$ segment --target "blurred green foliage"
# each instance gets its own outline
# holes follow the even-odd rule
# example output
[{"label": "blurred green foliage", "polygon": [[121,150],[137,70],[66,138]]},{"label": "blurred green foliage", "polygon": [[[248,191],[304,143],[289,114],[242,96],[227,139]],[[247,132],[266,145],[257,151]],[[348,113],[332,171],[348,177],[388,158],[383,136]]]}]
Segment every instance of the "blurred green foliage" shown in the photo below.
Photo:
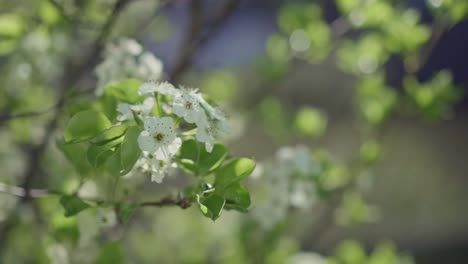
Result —
[{"label": "blurred green foliage", "polygon": [[[39,178],[32,185],[49,189],[50,195],[36,199],[28,206],[21,206],[22,199],[0,192],[0,229],[11,221],[8,236],[0,237],[0,263],[271,263],[303,263],[295,260],[307,258],[309,263],[346,264],[414,264],[410,257],[399,253],[394,243],[384,242],[372,249],[356,241],[347,240],[339,243],[333,253],[323,256],[315,252],[314,241],[320,241],[323,237],[303,237],[299,240],[293,229],[320,222],[319,208],[331,210],[329,222],[345,228],[371,223],[383,217],[377,207],[368,203],[366,191],[371,187],[378,161],[385,158],[380,136],[383,127],[393,118],[418,115],[432,122],[451,117],[454,107],[464,95],[454,83],[450,72],[443,69],[424,81],[418,77],[440,35],[468,17],[468,2],[464,0],[427,0],[426,4],[433,16],[431,22],[422,22],[420,12],[404,1],[368,0],[336,0],[339,17],[332,21],[326,15],[324,2],[284,1],[277,15],[278,30],[265,41],[265,53],[257,56],[255,78],[242,78],[238,69],[216,69],[194,75],[194,82],[214,101],[231,106],[251,130],[258,128],[281,150],[262,161],[251,158],[234,158],[228,148],[251,144],[251,149],[262,148],[261,144],[245,136],[234,138],[227,144],[215,143],[211,154],[194,139],[184,140],[176,162],[185,173],[163,185],[148,186],[147,180],[120,178],[133,167],[141,153],[137,143],[141,122],[138,118],[116,125],[118,102],[139,103],[144,99],[138,92],[141,81],[127,76],[107,86],[103,95],[98,98],[90,92],[96,84],[91,69],[86,69],[87,76],[65,94],[66,102],[52,126],[57,127],[63,137],[53,133],[39,158]],[[40,146],[61,95],[56,87],[73,74],[63,70],[70,65],[79,64],[111,13],[115,1],[89,1],[53,0],[25,1],[0,0],[0,110],[1,114],[0,183],[21,186],[22,180],[19,176],[31,161],[25,152]],[[338,119],[325,105],[289,102],[277,87],[294,88],[282,82],[289,77],[301,67],[310,65],[340,71],[351,80],[351,111],[360,137],[348,160],[323,147],[322,142],[333,130]],[[165,42],[176,28],[168,18],[157,12],[165,6],[158,1],[135,1],[126,7],[109,35],[108,41],[128,36],[146,42]],[[166,192],[179,199],[187,199],[195,205],[189,209],[141,209],[137,201],[145,199],[160,199]],[[390,59],[398,60],[404,67],[400,80],[389,84]],[[266,211],[280,218],[270,226],[262,225],[262,220],[272,220],[272,215],[258,213],[262,198],[274,205]],[[323,90],[320,83],[307,78],[307,87],[313,90]],[[279,146],[299,143],[311,153]],[[161,98],[152,113],[161,113],[166,98]],[[245,90],[259,92],[252,105]],[[314,214],[313,223],[303,216],[308,212]],[[232,214],[230,210],[241,211],[246,215]]]}]

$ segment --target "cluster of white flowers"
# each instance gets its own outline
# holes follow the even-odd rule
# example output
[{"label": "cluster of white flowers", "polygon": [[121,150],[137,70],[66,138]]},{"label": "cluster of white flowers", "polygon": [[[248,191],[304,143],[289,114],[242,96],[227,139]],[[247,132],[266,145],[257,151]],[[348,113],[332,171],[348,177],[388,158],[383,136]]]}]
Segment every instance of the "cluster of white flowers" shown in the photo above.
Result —
[{"label": "cluster of white flowers", "polygon": [[291,206],[303,209],[309,208],[316,201],[317,197],[315,187],[312,179],[321,171],[318,163],[314,160],[310,151],[306,146],[298,146],[296,147],[284,147],[279,150],[273,159],[265,161],[261,165],[257,164],[257,168],[253,175],[259,183],[263,192],[261,197],[256,197],[255,205],[252,211],[252,215],[257,222],[266,229],[269,229],[286,217],[289,207]]},{"label": "cluster of white flowers", "polygon": [[104,56],[104,60],[96,69],[96,73],[98,80],[98,85],[96,90],[96,94],[100,95],[105,87],[113,82],[129,78],[144,79],[159,79],[162,74],[163,67],[161,61],[155,57],[152,53],[143,50],[142,46],[132,39],[120,39],[118,42],[107,44]]},{"label": "cluster of white flowers", "polygon": [[[118,105],[117,109],[121,114],[117,119],[122,122],[126,120],[133,119],[135,115],[142,120],[144,129],[139,136],[138,143],[143,155],[137,162],[135,168],[143,172],[151,174],[152,181],[161,183],[164,177],[171,169],[176,167],[173,158],[180,148],[183,140],[178,135],[175,122],[173,117],[174,115],[184,120],[189,124],[195,125],[197,129],[196,136],[197,141],[204,143],[207,151],[211,152],[218,136],[228,132],[228,128],[226,119],[220,111],[209,104],[196,89],[191,89],[183,87],[177,88],[167,82],[157,83],[153,81],[149,81],[142,84],[139,89],[139,94],[146,97],[142,104],[138,105],[132,105],[123,103]],[[156,104],[155,95],[159,94],[165,96],[169,99],[169,103],[160,106],[164,113],[164,116],[153,116],[152,111]]]}]

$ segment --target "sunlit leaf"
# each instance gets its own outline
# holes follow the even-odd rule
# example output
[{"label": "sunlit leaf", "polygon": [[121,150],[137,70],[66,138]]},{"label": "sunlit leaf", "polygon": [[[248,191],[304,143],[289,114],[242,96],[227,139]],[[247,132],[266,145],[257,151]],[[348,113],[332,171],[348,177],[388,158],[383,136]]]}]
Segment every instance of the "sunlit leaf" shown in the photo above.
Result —
[{"label": "sunlit leaf", "polygon": [[101,132],[113,126],[106,116],[102,113],[95,110],[87,110],[78,113],[73,116],[69,121],[65,129],[64,136],[66,142],[72,142],[84,140],[91,138],[98,135]]},{"label": "sunlit leaf", "polygon": [[216,171],[216,180],[215,184],[216,188],[220,188],[222,189],[228,187],[233,184],[239,182],[248,176],[252,173],[255,167],[255,163],[253,160],[246,158],[240,158],[231,161]]}]

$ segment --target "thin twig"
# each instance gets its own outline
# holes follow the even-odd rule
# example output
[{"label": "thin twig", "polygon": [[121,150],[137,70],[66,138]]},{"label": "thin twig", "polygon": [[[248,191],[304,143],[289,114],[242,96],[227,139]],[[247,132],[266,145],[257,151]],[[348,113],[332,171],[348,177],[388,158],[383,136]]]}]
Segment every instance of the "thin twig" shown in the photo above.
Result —
[{"label": "thin twig", "polygon": [[416,63],[413,64],[409,63],[405,65],[407,72],[411,74],[415,74],[419,73],[428,62],[433,52],[448,26],[443,23],[436,24],[432,26],[430,39],[427,41],[426,45],[422,48],[422,52],[420,53]]},{"label": "thin twig", "polygon": [[225,4],[217,11],[215,16],[208,23],[209,27],[204,34],[199,34],[197,38],[193,39],[191,43],[188,43],[188,47],[184,48],[180,54],[179,58],[177,59],[169,76],[169,81],[174,83],[178,81],[179,77],[192,65],[194,55],[199,48],[203,44],[219,31],[222,26],[227,19],[233,12],[238,5],[240,1],[238,0],[227,0]]},{"label": "thin twig", "polygon": [[[191,204],[189,198],[173,198],[172,196],[168,196],[156,201],[148,201],[139,203],[139,206],[144,207],[157,207],[174,206],[178,206],[184,209],[190,207]],[[28,195],[30,199],[38,199],[53,196],[61,196],[66,194],[62,192],[48,189],[39,189],[31,188]],[[0,182],[0,193],[2,193],[22,198],[26,197],[26,190],[22,187],[10,185]],[[114,203],[113,200],[107,201],[94,197],[89,197],[77,196],[81,199],[92,202],[106,203]]]},{"label": "thin twig", "polygon": [[183,209],[189,208],[191,204],[189,199],[187,198],[175,199],[172,197],[165,197],[158,201],[143,202],[139,204],[142,207],[157,207],[174,206],[178,206]]}]

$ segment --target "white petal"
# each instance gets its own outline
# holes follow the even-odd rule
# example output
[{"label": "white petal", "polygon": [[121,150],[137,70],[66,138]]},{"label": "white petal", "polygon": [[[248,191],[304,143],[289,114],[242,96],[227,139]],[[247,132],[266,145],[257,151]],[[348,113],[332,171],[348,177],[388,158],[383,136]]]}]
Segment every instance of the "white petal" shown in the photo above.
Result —
[{"label": "white petal", "polygon": [[192,111],[188,111],[184,119],[189,123],[195,123],[205,115],[204,112],[201,111],[191,110]]},{"label": "white petal", "polygon": [[166,146],[162,146],[158,148],[154,154],[155,154],[156,159],[161,160],[167,160],[172,158],[172,157],[169,152],[168,148]]},{"label": "white petal", "polygon": [[157,183],[162,183],[162,181],[164,178],[165,174],[162,172],[160,171],[154,172],[154,170],[151,176],[151,181],[153,181]]},{"label": "white petal", "polygon": [[130,105],[125,103],[122,103],[117,106],[117,111],[118,111],[123,114],[129,113],[131,112]]},{"label": "white petal", "polygon": [[149,114],[153,108],[155,104],[155,100],[154,97],[147,97],[143,102],[141,106],[141,111],[145,114]]},{"label": "white petal", "polygon": [[212,142],[205,142],[205,147],[207,152],[211,153],[213,149],[213,145]]},{"label": "white petal", "polygon": [[175,140],[168,146],[168,150],[171,155],[172,155],[176,154],[180,147],[181,147],[182,141],[180,138],[175,138]]},{"label": "white petal", "polygon": [[143,131],[139,136],[138,139],[138,143],[141,150],[145,151],[152,152],[156,151],[159,147],[156,143],[152,136],[149,135],[147,131]]},{"label": "white petal", "polygon": [[144,83],[140,85],[138,92],[141,95],[152,93],[156,92],[157,86],[157,84],[153,82],[144,82]]},{"label": "white petal", "polygon": [[186,114],[186,109],[178,104],[174,104],[173,109],[173,113],[178,116],[184,118]]},{"label": "white petal", "polygon": [[160,122],[160,118],[154,117],[147,117],[143,119],[144,126],[146,131],[147,131],[152,134],[156,132],[160,126],[161,120]]},{"label": "white petal", "polygon": [[163,127],[172,127],[173,129],[174,125],[174,122],[172,118],[167,116],[165,117],[159,118],[160,122]]},{"label": "white petal", "polygon": [[206,142],[210,140],[210,136],[206,133],[207,132],[203,130],[205,129],[200,129],[200,127],[197,131],[196,135],[196,139],[201,142]]},{"label": "white petal", "polygon": [[161,61],[155,58],[152,54],[148,52],[144,52],[140,57],[140,62],[144,65],[145,65],[148,70],[150,71],[149,74],[155,78],[159,78],[162,72],[162,65]]},{"label": "white petal", "polygon": [[162,82],[164,83],[160,83],[157,88],[157,92],[170,97],[174,98],[180,94],[180,91],[177,89],[171,84],[167,82]]},{"label": "white petal", "polygon": [[132,116],[131,106],[128,104],[122,103],[117,106],[117,111],[121,113],[123,115],[118,116],[117,119],[119,121],[124,121],[132,118],[133,114]]}]

